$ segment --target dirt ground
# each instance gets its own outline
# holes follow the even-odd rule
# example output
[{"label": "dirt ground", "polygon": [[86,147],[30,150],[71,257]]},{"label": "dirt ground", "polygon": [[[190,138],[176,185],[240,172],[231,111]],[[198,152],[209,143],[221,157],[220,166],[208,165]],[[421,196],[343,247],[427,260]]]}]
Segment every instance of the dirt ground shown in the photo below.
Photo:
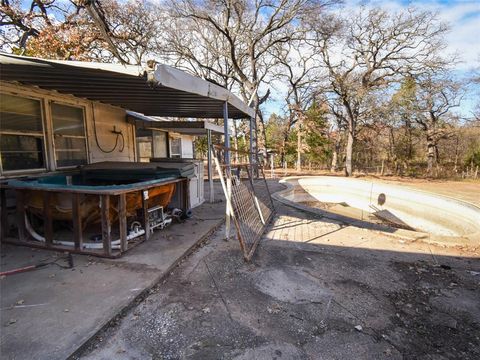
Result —
[{"label": "dirt ground", "polygon": [[243,262],[237,240],[223,241],[223,230],[218,231],[207,244],[183,262],[137,306],[119,318],[115,325],[107,329],[74,356],[83,359],[378,359],[480,359],[480,248],[447,248],[386,236],[380,233],[319,218],[277,203],[277,215],[251,263]]}]

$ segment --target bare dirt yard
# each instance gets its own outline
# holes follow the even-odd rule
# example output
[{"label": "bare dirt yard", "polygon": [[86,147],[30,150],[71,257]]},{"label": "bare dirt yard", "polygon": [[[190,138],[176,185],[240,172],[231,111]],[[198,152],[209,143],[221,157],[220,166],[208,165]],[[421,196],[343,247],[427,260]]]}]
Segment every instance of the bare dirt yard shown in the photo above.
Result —
[{"label": "bare dirt yard", "polygon": [[[219,230],[198,250],[177,267],[163,283],[159,284],[136,306],[120,316],[79,351],[73,358],[92,359],[388,359],[480,359],[480,246],[448,247],[404,239],[322,218],[276,203],[277,214],[264,237],[251,263],[243,262],[237,240],[224,241],[224,229]],[[462,191],[468,194],[478,184],[466,184]],[[448,191],[449,184],[438,184],[437,191]]]}]

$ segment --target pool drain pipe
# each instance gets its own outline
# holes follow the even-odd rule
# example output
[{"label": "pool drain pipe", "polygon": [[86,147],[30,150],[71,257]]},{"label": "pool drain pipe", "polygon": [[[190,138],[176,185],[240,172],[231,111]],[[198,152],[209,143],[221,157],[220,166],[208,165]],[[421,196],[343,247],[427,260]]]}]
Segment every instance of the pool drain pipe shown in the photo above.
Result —
[{"label": "pool drain pipe", "polygon": [[[46,242],[45,238],[36,232],[31,225],[25,213],[25,228],[34,239],[41,242]],[[146,233],[144,229],[140,229],[136,231],[131,231],[127,236],[127,241],[131,240]],[[103,243],[85,243],[82,248],[89,249],[103,249]],[[54,243],[58,245],[74,247],[75,246],[74,242],[68,241],[53,240],[53,244]],[[120,249],[120,245],[121,239],[111,241],[112,249]]]}]

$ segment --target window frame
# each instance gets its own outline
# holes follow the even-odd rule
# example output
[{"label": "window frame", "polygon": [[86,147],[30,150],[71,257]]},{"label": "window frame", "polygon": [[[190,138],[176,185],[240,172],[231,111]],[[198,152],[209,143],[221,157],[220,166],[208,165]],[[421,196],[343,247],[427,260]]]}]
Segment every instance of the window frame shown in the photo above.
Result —
[{"label": "window frame", "polygon": [[157,149],[156,148],[155,136],[155,132],[160,133],[160,132],[164,134],[165,138],[165,158],[168,158],[169,156],[169,132],[163,130],[157,129],[152,129],[152,152],[153,158],[156,158],[155,154]]},{"label": "window frame", "polygon": [[[170,158],[170,138],[171,136],[169,132],[165,130],[153,128],[140,128],[134,127],[133,132],[134,132],[135,152],[135,158],[137,162],[142,162],[141,158],[142,159],[146,159],[145,157],[141,157],[139,146],[140,143],[146,142],[150,142],[151,146],[151,156],[148,160],[149,162],[151,158],[155,158],[155,147],[156,147],[154,139],[154,132],[161,132],[165,134],[166,158]],[[138,136],[137,130],[145,130],[149,131],[149,135],[150,141],[139,141],[140,138],[147,137],[145,136]]]},{"label": "window frame", "polygon": [[39,173],[47,171],[50,166],[48,152],[48,134],[46,120],[47,119],[45,108],[44,98],[38,96],[34,96],[20,92],[8,91],[2,89],[0,95],[7,95],[29,99],[39,102],[40,108],[40,112],[42,131],[37,132],[27,131],[16,131],[8,130],[4,131],[0,129],[0,136],[5,135],[38,137],[41,137],[43,141],[43,145],[42,147],[44,167],[39,168],[12,170],[4,170],[3,165],[3,157],[0,156],[0,175],[4,176],[19,175],[33,173]]},{"label": "window frame", "polygon": [[[169,134],[168,145],[168,154],[169,158],[182,158],[182,149],[183,151],[182,144],[182,136],[180,135],[173,135]],[[172,140],[179,140],[180,142],[180,153],[173,153],[172,150]]]},{"label": "window frame", "polygon": [[89,155],[88,138],[87,125],[86,116],[87,118],[86,110],[86,106],[75,104],[70,103],[67,101],[62,101],[50,100],[48,102],[50,130],[51,146],[52,170],[56,170],[58,169],[63,170],[74,169],[80,165],[60,166],[57,165],[57,154],[55,138],[54,127],[54,123],[52,107],[55,104],[77,108],[81,108],[83,115],[83,136],[79,135],[61,135],[62,137],[67,138],[71,138],[84,139],[85,143],[85,164],[89,164]]}]

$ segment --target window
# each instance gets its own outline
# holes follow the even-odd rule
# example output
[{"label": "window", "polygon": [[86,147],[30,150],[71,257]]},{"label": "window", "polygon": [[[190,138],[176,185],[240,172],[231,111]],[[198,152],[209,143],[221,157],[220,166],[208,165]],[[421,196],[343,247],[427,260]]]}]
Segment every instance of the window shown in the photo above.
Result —
[{"label": "window", "polygon": [[137,153],[138,161],[143,162],[149,162],[151,157],[153,156],[152,141],[152,134],[151,130],[142,129],[137,127],[136,131],[136,135]]},{"label": "window", "polygon": [[156,158],[164,158],[168,157],[167,148],[167,133],[162,131],[155,131],[154,129],[153,134],[153,157]]},{"label": "window", "polygon": [[42,117],[41,104],[39,100],[5,94],[0,94],[0,151],[2,171],[6,172],[11,171],[45,169],[45,152],[43,124]]},{"label": "window", "polygon": [[81,165],[87,163],[87,158],[83,108],[70,106],[56,103],[52,103],[51,107],[52,115],[52,121],[56,163],[58,167],[64,167]]},{"label": "window", "polygon": [[136,128],[136,137],[138,160],[141,162],[149,162],[151,158],[163,158],[167,157],[167,133],[163,131],[160,131],[148,129]]},{"label": "window", "polygon": [[182,156],[182,152],[181,139],[180,137],[172,138],[174,137],[170,138],[170,157],[175,158],[181,158]]}]

